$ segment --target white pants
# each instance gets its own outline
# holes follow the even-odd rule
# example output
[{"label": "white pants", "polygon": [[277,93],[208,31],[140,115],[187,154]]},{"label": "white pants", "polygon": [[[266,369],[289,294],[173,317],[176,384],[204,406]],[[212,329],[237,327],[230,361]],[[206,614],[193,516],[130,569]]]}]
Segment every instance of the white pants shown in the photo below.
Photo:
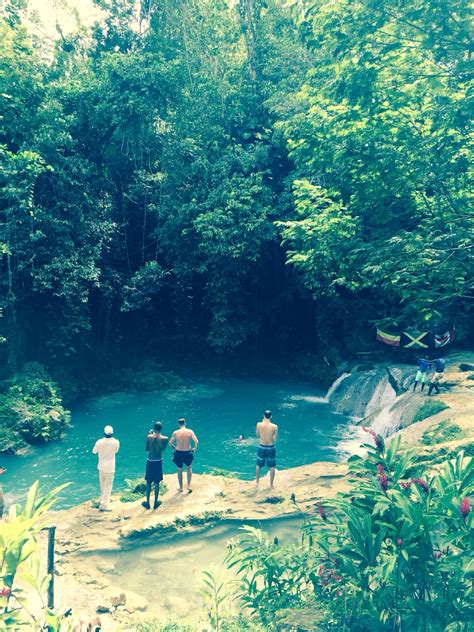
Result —
[{"label": "white pants", "polygon": [[114,477],[114,472],[105,472],[99,469],[99,477],[101,494],[99,506],[99,509],[107,509],[109,503],[113,485]]}]

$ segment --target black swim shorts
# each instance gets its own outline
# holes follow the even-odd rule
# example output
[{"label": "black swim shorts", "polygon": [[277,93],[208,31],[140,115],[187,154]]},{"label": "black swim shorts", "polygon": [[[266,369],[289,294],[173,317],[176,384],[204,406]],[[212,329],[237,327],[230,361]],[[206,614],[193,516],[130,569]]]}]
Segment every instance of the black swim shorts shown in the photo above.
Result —
[{"label": "black swim shorts", "polygon": [[163,474],[162,459],[158,460],[147,460],[146,467],[145,480],[149,483],[160,483],[163,479]]},{"label": "black swim shorts", "polygon": [[173,462],[175,463],[178,468],[182,468],[183,464],[189,467],[193,460],[194,456],[193,451],[189,450],[190,451],[183,451],[175,450],[173,458]]},{"label": "black swim shorts", "polygon": [[262,467],[266,465],[271,468],[276,466],[276,450],[274,446],[266,446],[260,445],[258,449],[257,458],[257,466]]}]

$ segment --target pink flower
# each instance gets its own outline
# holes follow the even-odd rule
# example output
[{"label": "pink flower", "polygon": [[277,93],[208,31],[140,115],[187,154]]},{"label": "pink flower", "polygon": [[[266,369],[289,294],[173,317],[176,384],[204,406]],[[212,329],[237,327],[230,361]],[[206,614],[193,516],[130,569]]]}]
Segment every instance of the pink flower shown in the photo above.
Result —
[{"label": "pink flower", "polygon": [[366,427],[361,428],[366,432],[371,435],[378,450],[381,451],[383,446],[382,440],[380,436],[375,433],[376,432],[371,429]]},{"label": "pink flower", "polygon": [[324,508],[321,503],[318,503],[317,506],[318,507],[318,511],[322,519],[326,522],[328,518],[327,519],[327,514]]},{"label": "pink flower", "polygon": [[402,481],[401,480],[400,485],[403,490],[406,490],[410,488],[411,486],[411,481]]},{"label": "pink flower", "polygon": [[469,499],[466,497],[462,499],[460,506],[460,511],[462,516],[465,521],[470,512],[470,504]]},{"label": "pink flower", "polygon": [[377,470],[380,475],[383,474],[384,474],[384,469],[381,463],[377,463],[376,468],[377,466]]},{"label": "pink flower", "polygon": [[403,542],[402,538],[397,538],[396,542],[397,546],[401,546],[403,543]]},{"label": "pink flower", "polygon": [[435,551],[433,554],[436,559],[440,559],[442,555],[443,554],[439,551]]},{"label": "pink flower", "polygon": [[9,596],[11,592],[11,589],[7,587],[2,587],[4,588],[0,589],[0,596],[4,598],[10,597]]},{"label": "pink flower", "polygon": [[380,486],[383,491],[386,492],[388,488],[388,477],[384,474],[380,474],[379,479]]},{"label": "pink flower", "polygon": [[418,478],[414,478],[410,481],[413,483],[417,484],[424,492],[428,493],[429,491],[429,487],[426,482],[422,479]]}]

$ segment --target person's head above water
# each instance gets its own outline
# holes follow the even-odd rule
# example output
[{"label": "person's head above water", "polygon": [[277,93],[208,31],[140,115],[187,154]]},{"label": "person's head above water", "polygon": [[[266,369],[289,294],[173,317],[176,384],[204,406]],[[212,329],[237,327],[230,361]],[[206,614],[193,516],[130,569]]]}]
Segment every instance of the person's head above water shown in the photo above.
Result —
[{"label": "person's head above water", "polygon": [[154,424],[154,430],[156,433],[160,433],[162,429],[162,423],[159,421],[155,421]]},{"label": "person's head above water", "polygon": [[180,428],[184,427],[186,424],[186,420],[185,418],[181,418],[178,420],[178,424]]},{"label": "person's head above water", "polygon": [[113,435],[113,427],[109,425],[106,425],[104,428],[104,436],[108,438],[112,437]]},{"label": "person's head above water", "polygon": [[272,412],[269,410],[265,410],[264,414],[264,418],[268,419],[269,420],[270,420],[272,416]]}]

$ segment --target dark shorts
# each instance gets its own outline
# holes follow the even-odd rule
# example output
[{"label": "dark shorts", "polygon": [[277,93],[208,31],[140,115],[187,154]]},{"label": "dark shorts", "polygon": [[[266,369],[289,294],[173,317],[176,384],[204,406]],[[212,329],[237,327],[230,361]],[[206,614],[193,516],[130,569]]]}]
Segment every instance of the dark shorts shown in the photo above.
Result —
[{"label": "dark shorts", "polygon": [[188,468],[193,461],[194,455],[192,451],[180,451],[176,450],[173,457],[173,461],[178,468],[182,468],[184,463]]},{"label": "dark shorts", "polygon": [[257,464],[260,468],[266,465],[271,468],[276,467],[276,450],[274,446],[264,446],[260,445],[258,449],[257,458]]},{"label": "dark shorts", "polygon": [[162,459],[158,460],[147,460],[146,467],[145,480],[150,483],[152,482],[157,483],[161,482],[163,479],[163,474]]}]

